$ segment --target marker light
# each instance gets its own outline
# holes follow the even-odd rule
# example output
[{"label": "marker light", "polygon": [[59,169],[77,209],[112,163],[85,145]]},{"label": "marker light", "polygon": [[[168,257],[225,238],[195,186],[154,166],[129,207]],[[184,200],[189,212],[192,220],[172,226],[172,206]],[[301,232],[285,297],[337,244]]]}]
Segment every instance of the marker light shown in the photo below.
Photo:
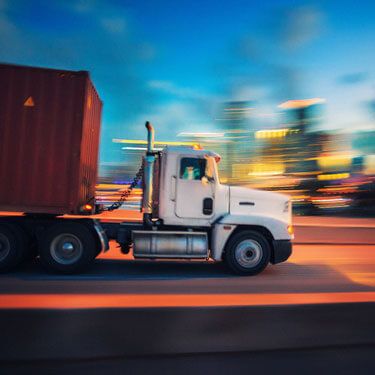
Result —
[{"label": "marker light", "polygon": [[93,206],[90,204],[86,204],[82,206],[81,207],[81,212],[84,213],[91,213],[93,209]]}]

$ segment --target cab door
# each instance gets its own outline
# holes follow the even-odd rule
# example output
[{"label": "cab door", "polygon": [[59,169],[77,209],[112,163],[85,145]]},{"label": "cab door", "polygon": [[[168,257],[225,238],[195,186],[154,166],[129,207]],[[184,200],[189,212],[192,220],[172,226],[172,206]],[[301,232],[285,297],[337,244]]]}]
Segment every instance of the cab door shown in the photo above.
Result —
[{"label": "cab door", "polygon": [[178,173],[176,177],[176,194],[175,215],[181,218],[202,219],[208,219],[214,215],[214,185],[212,177],[207,176],[208,163],[209,161],[204,157],[181,156],[178,161]]}]

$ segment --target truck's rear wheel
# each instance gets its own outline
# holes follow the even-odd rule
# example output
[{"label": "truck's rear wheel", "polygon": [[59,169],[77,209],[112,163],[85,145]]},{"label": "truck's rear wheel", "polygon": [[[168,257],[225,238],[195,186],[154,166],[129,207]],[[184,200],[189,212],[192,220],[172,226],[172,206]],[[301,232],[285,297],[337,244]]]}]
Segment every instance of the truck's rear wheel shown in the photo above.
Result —
[{"label": "truck's rear wheel", "polygon": [[25,233],[17,225],[13,224],[8,224],[0,223],[0,272],[6,272],[10,270],[19,264],[23,259],[27,251],[27,243]]},{"label": "truck's rear wheel", "polygon": [[254,275],[262,272],[269,262],[270,258],[270,246],[266,238],[261,234],[255,231],[250,230],[246,230],[234,234],[229,240],[225,250],[225,260],[230,269],[235,273],[241,275]]},{"label": "truck's rear wheel", "polygon": [[95,258],[97,248],[96,239],[91,231],[84,225],[78,223],[66,222],[68,223],[60,222],[49,229],[43,236],[40,246],[40,258],[43,265],[49,270],[62,273],[73,273],[81,271],[87,267]]}]

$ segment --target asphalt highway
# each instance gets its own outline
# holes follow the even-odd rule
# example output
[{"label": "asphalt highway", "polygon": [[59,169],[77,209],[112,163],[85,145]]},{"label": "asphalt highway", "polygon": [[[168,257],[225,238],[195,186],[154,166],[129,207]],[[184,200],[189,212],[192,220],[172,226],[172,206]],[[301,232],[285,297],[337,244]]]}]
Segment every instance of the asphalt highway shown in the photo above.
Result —
[{"label": "asphalt highway", "polygon": [[211,262],[201,262],[141,261],[122,256],[113,243],[110,251],[97,259],[91,270],[83,274],[64,276],[45,273],[38,261],[23,266],[16,272],[0,275],[0,308],[63,308],[108,307],[199,306],[260,305],[300,304],[313,303],[375,301],[375,245],[294,245],[293,255],[286,263],[270,266],[262,273],[253,277],[238,277],[229,273],[224,264]]}]

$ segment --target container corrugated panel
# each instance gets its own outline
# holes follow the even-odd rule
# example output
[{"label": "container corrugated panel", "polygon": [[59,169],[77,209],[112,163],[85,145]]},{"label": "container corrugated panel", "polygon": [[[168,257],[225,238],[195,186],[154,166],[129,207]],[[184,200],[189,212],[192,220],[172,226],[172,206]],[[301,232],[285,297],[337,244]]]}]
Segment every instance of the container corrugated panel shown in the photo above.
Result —
[{"label": "container corrugated panel", "polygon": [[83,71],[78,72],[0,64],[0,210],[34,213],[59,214],[79,214],[81,206],[94,198],[97,172],[101,109],[102,104],[90,80],[88,73]]}]

